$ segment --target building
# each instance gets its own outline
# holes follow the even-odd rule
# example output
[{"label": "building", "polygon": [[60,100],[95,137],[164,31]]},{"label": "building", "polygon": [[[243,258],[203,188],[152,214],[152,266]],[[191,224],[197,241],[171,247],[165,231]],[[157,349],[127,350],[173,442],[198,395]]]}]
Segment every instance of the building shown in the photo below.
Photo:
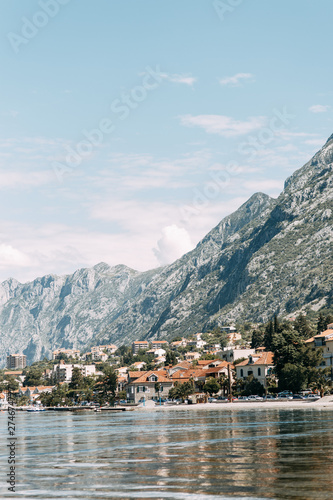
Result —
[{"label": "building", "polygon": [[144,350],[145,350],[149,349],[149,345],[148,341],[134,341],[132,344],[132,348],[133,354],[137,354],[141,349]]},{"label": "building", "polygon": [[91,347],[91,352],[94,353],[102,354],[103,353],[112,354],[116,352],[118,348],[117,346],[113,344],[108,344],[110,345],[103,345],[95,346]]},{"label": "building", "polygon": [[328,329],[321,333],[305,341],[306,344],[314,349],[322,349],[322,352],[324,360],[323,364],[321,366],[322,368],[329,367],[331,370],[331,380],[333,380],[333,324],[328,325]]},{"label": "building", "polygon": [[199,349],[203,348],[207,343],[207,342],[200,339],[195,339],[197,340],[191,340],[187,342],[187,345],[191,347],[193,347]]},{"label": "building", "polygon": [[26,366],[26,356],[22,354],[12,354],[8,356],[7,357],[7,367],[8,369],[17,370],[24,369]]},{"label": "building", "polygon": [[76,349],[71,349],[59,348],[52,352],[52,359],[54,360],[59,359],[63,356],[79,359],[80,357],[80,351]]},{"label": "building", "polygon": [[72,373],[74,368],[79,368],[81,372],[83,377],[99,375],[100,373],[96,371],[95,365],[68,364],[63,363],[65,362],[61,362],[57,365],[54,365],[53,370],[56,376],[56,380],[59,382],[70,382],[72,378]]},{"label": "building", "polygon": [[170,347],[173,349],[177,349],[181,347],[185,347],[187,344],[187,340],[183,338],[181,341],[177,341],[171,342]]},{"label": "building", "polygon": [[202,355],[198,352],[194,351],[195,352],[190,351],[185,354],[185,356],[184,356],[186,361],[191,361],[198,360],[201,356]]},{"label": "building", "polygon": [[[135,373],[142,375],[136,379],[131,377],[129,382],[126,387],[127,395],[127,399],[135,403],[145,400],[145,401],[155,399],[156,401],[159,397],[166,398],[168,395],[169,391],[173,386],[173,381],[167,378],[164,373],[160,373],[158,369],[157,371],[140,372]],[[129,373],[133,376],[133,372]]]},{"label": "building", "polygon": [[239,349],[235,348],[230,348],[224,350],[219,353],[222,359],[228,362],[233,362],[239,359],[243,358],[247,358],[251,355],[255,355],[255,351],[254,349],[240,348]]},{"label": "building", "polygon": [[245,379],[251,375],[259,381],[265,388],[267,387],[266,380],[267,376],[273,375],[274,366],[273,359],[273,352],[262,352],[264,353],[250,355],[247,360],[241,362],[235,365],[237,377],[239,379]]},{"label": "building", "polygon": [[167,341],[163,340],[162,341],[158,340],[153,340],[152,342],[151,340],[151,345],[152,349],[166,349],[168,347],[169,343]]},{"label": "building", "polygon": [[228,334],[237,332],[237,329],[235,327],[231,326],[223,326],[219,328],[221,329],[221,331],[228,333]]}]

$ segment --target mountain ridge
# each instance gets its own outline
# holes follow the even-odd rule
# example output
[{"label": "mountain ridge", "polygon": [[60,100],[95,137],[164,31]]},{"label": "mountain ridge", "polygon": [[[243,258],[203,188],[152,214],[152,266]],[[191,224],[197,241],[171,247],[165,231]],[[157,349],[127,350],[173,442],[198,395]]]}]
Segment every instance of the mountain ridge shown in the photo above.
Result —
[{"label": "mountain ridge", "polygon": [[274,314],[289,314],[306,306],[317,308],[332,302],[332,209],[333,191],[332,186],[333,134],[320,150],[304,166],[297,170],[286,180],[284,189],[278,198],[274,199],[263,193],[255,193],[237,210],[226,217],[205,236],[193,250],[170,265],[143,272],[137,271],[121,264],[112,267],[105,263],[99,263],[91,268],[82,268],[71,274],[60,276],[51,274],[23,284],[12,278],[0,283],[0,362],[4,362],[5,354],[18,350],[26,354],[30,362],[50,353],[55,347],[72,347],[84,349],[95,343],[113,342],[120,345],[138,338],[169,338],[179,334],[184,335],[207,329],[227,321],[265,321]]}]

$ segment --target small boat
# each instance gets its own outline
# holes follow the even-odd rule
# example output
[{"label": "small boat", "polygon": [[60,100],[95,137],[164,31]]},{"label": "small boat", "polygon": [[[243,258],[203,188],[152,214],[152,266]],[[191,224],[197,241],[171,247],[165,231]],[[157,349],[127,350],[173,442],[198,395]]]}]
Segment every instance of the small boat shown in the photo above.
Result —
[{"label": "small boat", "polygon": [[32,408],[28,408],[27,411],[28,412],[41,412],[45,411],[45,408],[35,407],[30,407]]}]

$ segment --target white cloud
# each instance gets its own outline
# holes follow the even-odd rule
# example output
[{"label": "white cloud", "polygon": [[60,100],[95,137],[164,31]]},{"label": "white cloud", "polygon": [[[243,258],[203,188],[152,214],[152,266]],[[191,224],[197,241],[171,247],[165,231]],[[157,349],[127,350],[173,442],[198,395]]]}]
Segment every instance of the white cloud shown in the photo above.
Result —
[{"label": "white cloud", "polygon": [[236,120],[231,117],[220,115],[199,115],[195,116],[189,115],[180,116],[182,126],[197,126],[203,128],[208,134],[217,134],[225,137],[229,137],[243,135],[250,133],[264,126],[266,122],[266,118],[262,116],[250,117],[246,120],[242,121]]},{"label": "white cloud", "polygon": [[25,267],[31,265],[32,261],[28,256],[19,250],[7,244],[0,244],[0,268],[5,269],[9,266]]},{"label": "white cloud", "polygon": [[157,244],[157,248],[154,248],[153,251],[161,265],[169,264],[173,262],[194,248],[194,245],[192,244],[190,236],[186,229],[179,227],[175,224],[168,226],[164,227],[162,231],[162,237],[158,240]]},{"label": "white cloud", "polygon": [[327,112],[330,108],[330,106],[326,105],[311,105],[313,106],[309,107],[309,111],[313,113],[322,113]]},{"label": "white cloud", "polygon": [[255,76],[250,73],[238,73],[234,75],[229,77],[225,77],[221,79],[219,79],[219,83],[223,86],[238,86],[244,81],[254,81],[254,77]]},{"label": "white cloud", "polygon": [[197,80],[197,78],[192,76],[188,74],[170,74],[164,73],[159,76],[171,82],[176,83],[184,84],[192,87]]}]

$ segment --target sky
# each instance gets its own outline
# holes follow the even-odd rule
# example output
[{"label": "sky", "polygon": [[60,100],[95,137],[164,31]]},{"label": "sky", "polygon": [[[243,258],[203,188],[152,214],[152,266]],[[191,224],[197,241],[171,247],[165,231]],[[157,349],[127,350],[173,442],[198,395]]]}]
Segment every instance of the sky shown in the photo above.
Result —
[{"label": "sky", "polygon": [[12,277],[23,282],[48,274],[65,274],[103,261],[112,266],[120,264],[142,271],[170,263],[189,251],[215,226],[256,192],[263,192],[276,198],[283,188],[284,180],[313,156],[333,132],[333,67],[331,63],[333,2],[329,0],[281,0],[274,2],[262,0],[62,0],[0,0],[0,35],[0,282]]}]

